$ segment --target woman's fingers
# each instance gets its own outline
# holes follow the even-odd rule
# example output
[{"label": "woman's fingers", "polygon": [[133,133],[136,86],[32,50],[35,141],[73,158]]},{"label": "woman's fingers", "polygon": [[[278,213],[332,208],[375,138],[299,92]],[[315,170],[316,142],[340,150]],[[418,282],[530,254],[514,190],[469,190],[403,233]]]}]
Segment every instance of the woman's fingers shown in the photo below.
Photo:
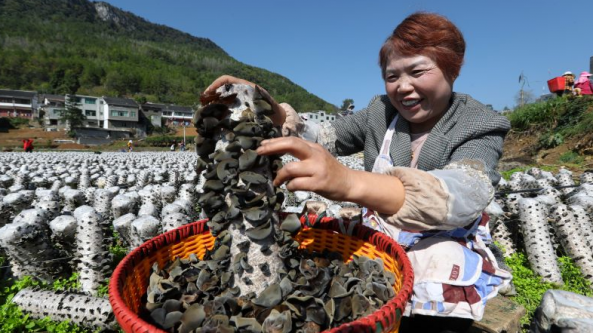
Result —
[{"label": "woman's fingers", "polygon": [[301,177],[299,178],[295,178],[286,183],[286,188],[287,190],[292,192],[297,191],[311,191],[311,183],[313,179],[312,177]]},{"label": "woman's fingers", "polygon": [[226,84],[247,84],[253,86],[255,86],[255,84],[246,80],[241,79],[228,75],[224,75],[222,76],[221,76],[215,80],[205,89],[204,93],[213,93],[220,87]]},{"label": "woman's fingers", "polygon": [[311,157],[315,152],[315,148],[313,144],[299,138],[293,137],[283,137],[281,138],[276,138],[262,141],[260,147],[257,148],[257,153],[261,155],[275,155],[273,154],[281,155],[287,153],[301,160],[304,160]]},{"label": "woman's fingers", "polygon": [[[274,182],[274,186],[279,186],[286,182],[292,182],[297,179],[304,178],[309,178],[318,173],[317,167],[319,166],[311,163],[310,159],[305,161],[296,161],[288,163],[278,170]],[[306,189],[309,190],[309,188]]]}]

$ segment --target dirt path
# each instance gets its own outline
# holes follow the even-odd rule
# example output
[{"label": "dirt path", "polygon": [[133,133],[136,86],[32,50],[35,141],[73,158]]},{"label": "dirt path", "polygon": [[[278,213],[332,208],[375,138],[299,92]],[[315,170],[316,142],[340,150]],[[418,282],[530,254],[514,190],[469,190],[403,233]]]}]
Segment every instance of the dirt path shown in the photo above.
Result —
[{"label": "dirt path", "polygon": [[[186,137],[189,136],[196,136],[197,134],[196,128],[192,126],[190,126],[185,128],[185,133]],[[176,136],[183,136],[183,127],[179,127],[176,131]]]}]

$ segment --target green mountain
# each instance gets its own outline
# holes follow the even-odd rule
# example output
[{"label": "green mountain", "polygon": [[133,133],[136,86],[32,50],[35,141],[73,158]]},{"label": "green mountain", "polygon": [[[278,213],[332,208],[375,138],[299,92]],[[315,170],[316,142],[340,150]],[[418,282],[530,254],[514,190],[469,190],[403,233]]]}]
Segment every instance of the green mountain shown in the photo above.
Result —
[{"label": "green mountain", "polygon": [[156,24],[103,2],[90,2],[86,0],[0,0],[0,87],[10,89],[36,90],[40,92],[60,94],[71,93],[127,97],[154,102],[194,105],[199,101],[198,96],[214,79],[223,74],[229,74],[255,82],[263,86],[280,102],[288,102],[300,111],[322,110],[335,111],[336,107],[313,95],[283,76],[239,62],[209,39],[196,37],[163,25]]}]

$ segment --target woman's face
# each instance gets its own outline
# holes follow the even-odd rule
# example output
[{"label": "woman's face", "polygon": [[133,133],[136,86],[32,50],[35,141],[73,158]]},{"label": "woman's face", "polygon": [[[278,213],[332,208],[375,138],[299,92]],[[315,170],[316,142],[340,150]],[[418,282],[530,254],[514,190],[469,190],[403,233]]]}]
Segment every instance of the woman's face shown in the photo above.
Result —
[{"label": "woman's face", "polygon": [[394,54],[386,66],[385,75],[385,86],[387,94],[393,106],[399,111],[401,116],[411,123],[411,132],[418,133],[430,131],[449,107],[452,93],[453,82],[447,79],[442,71],[432,59],[423,55],[409,56],[402,56],[398,54]]}]

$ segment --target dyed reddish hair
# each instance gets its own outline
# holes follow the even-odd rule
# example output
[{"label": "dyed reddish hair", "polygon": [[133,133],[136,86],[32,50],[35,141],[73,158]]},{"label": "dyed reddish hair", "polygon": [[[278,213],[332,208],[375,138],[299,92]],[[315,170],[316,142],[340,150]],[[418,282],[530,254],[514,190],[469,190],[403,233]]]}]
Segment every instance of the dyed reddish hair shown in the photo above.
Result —
[{"label": "dyed reddish hair", "polygon": [[387,39],[380,50],[379,57],[379,63],[384,77],[387,64],[392,56],[396,53],[405,56],[423,55],[432,59],[448,79],[452,82],[458,77],[464,59],[465,47],[465,41],[461,32],[454,24],[445,17],[438,14],[422,12],[418,12],[409,16],[401,22]]}]

